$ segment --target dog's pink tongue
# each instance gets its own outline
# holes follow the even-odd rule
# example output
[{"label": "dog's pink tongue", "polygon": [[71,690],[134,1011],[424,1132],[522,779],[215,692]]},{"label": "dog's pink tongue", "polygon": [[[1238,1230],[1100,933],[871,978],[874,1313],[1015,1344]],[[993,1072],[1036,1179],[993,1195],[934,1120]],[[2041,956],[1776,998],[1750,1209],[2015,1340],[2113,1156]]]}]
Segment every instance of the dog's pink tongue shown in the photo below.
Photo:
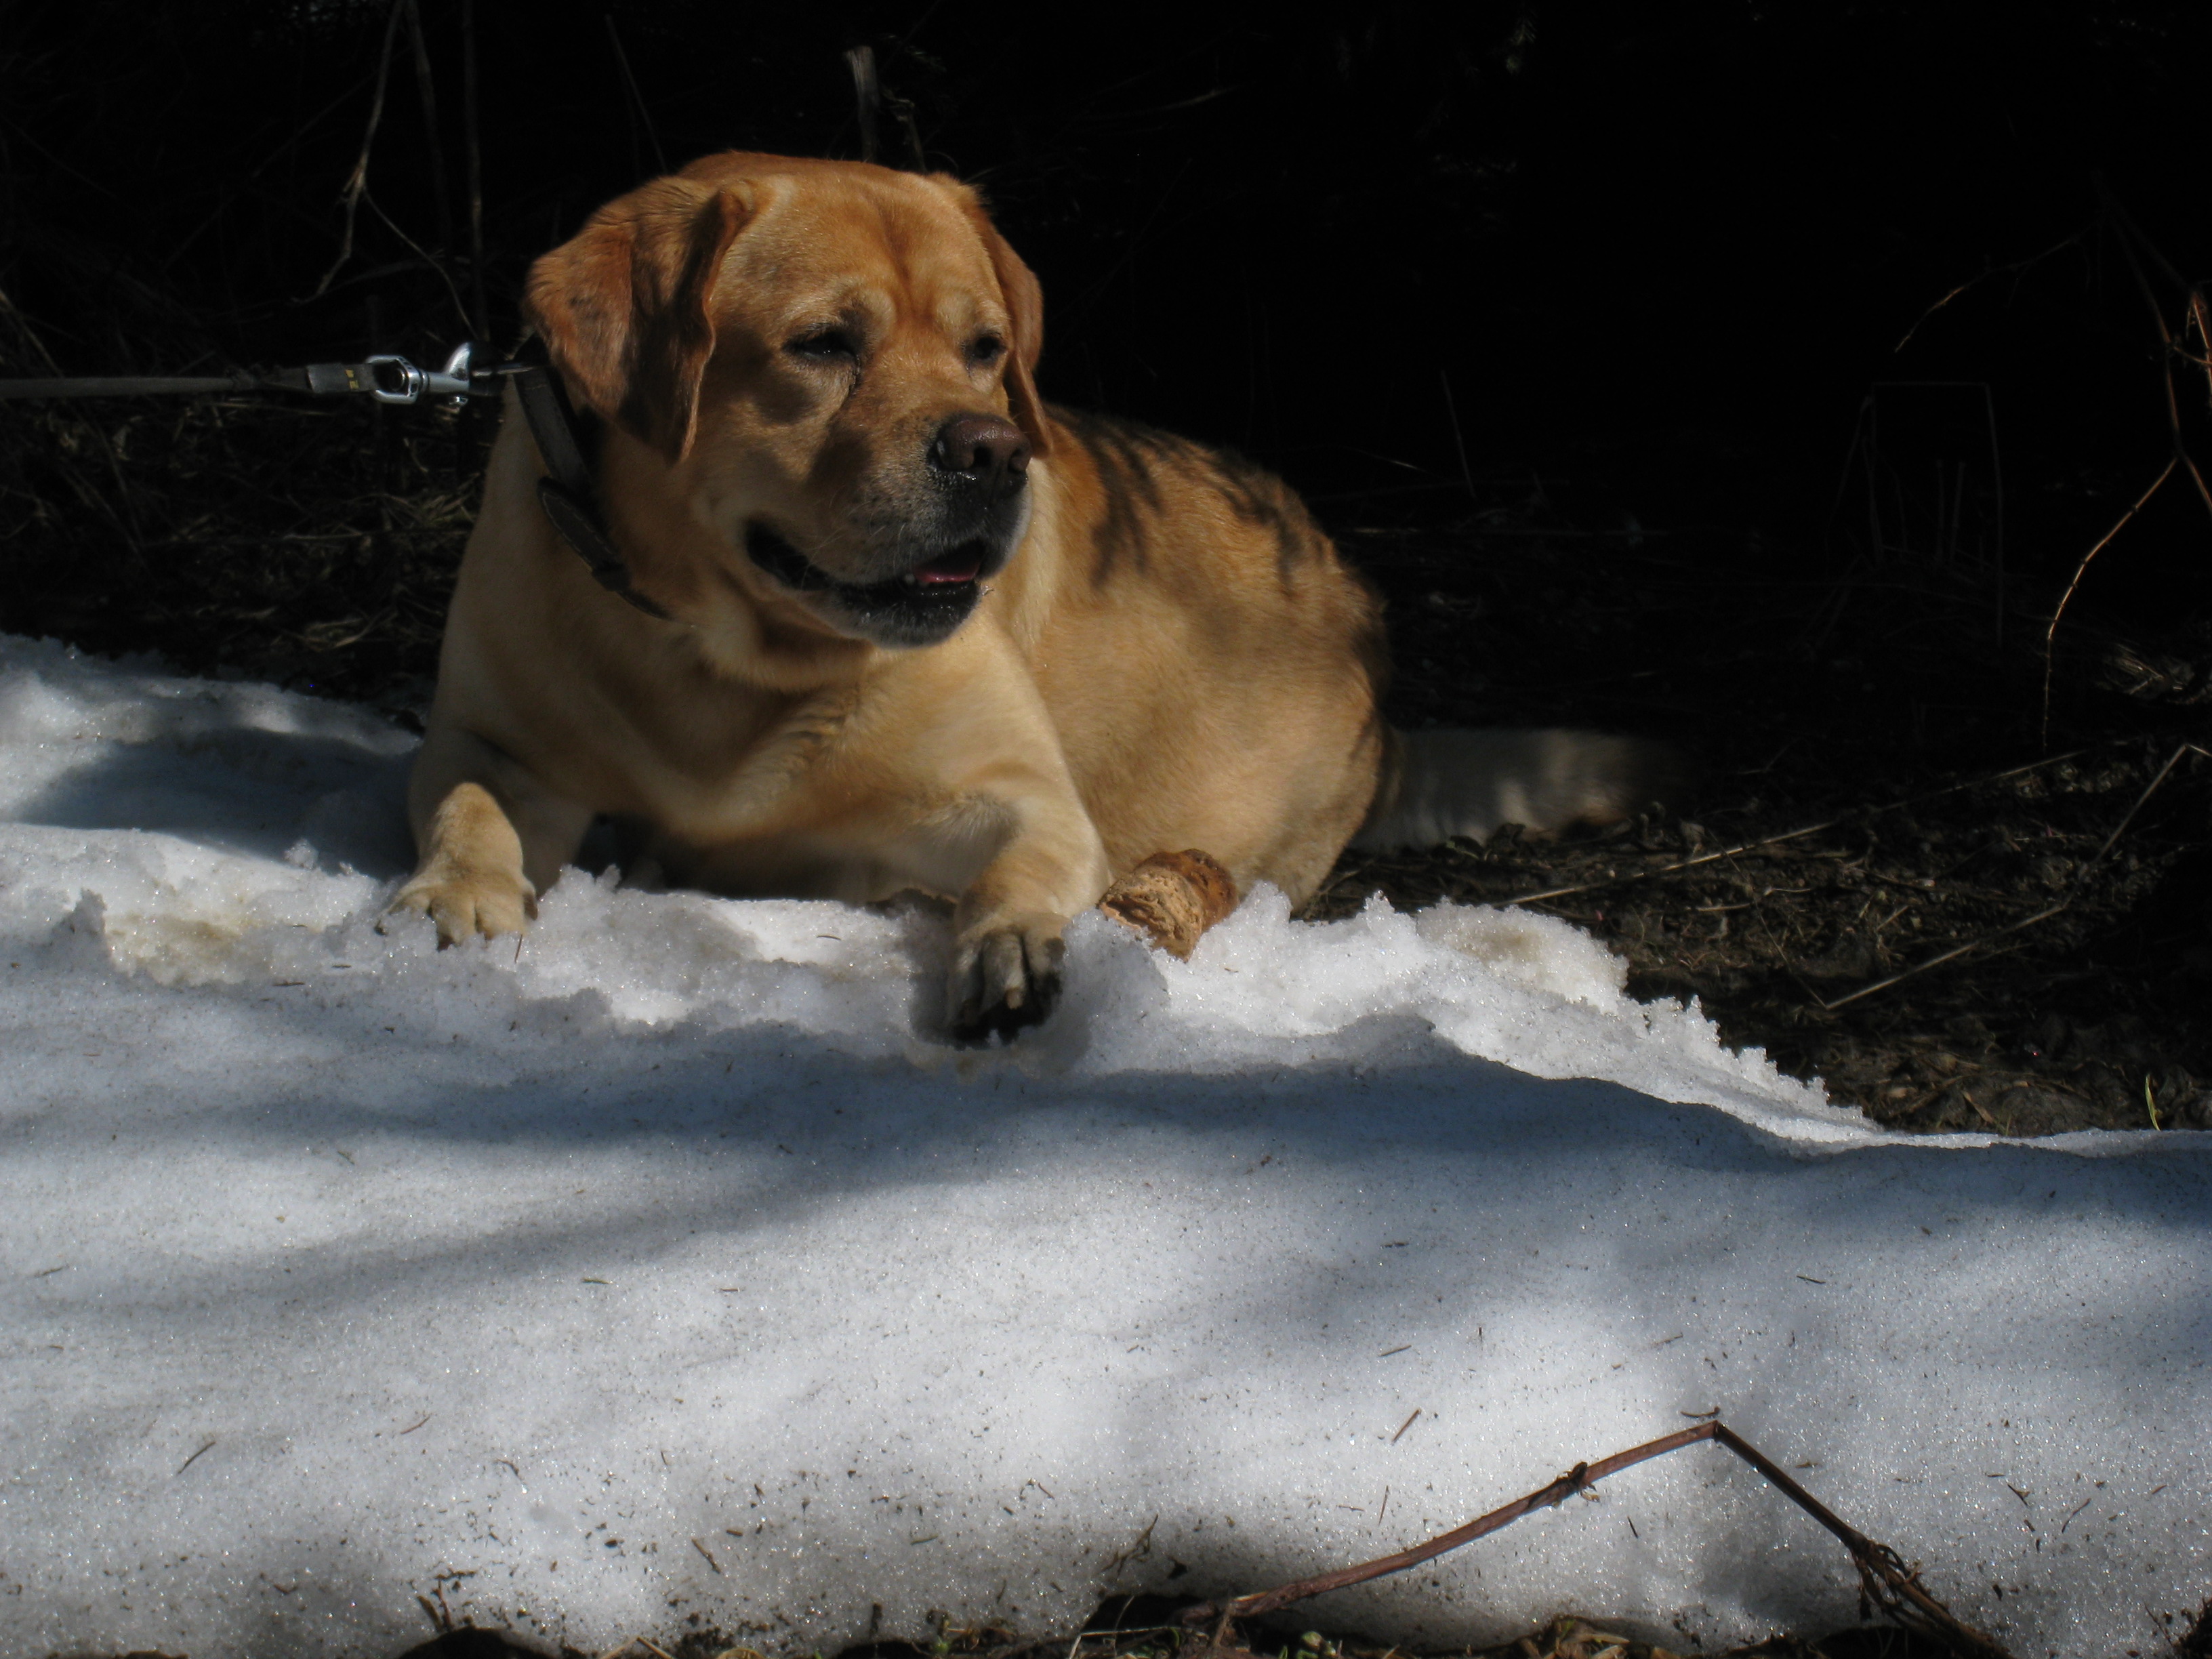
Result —
[{"label": "dog's pink tongue", "polygon": [[923,584],[945,584],[973,581],[980,570],[981,556],[974,552],[957,551],[920,567],[913,573],[915,579]]}]

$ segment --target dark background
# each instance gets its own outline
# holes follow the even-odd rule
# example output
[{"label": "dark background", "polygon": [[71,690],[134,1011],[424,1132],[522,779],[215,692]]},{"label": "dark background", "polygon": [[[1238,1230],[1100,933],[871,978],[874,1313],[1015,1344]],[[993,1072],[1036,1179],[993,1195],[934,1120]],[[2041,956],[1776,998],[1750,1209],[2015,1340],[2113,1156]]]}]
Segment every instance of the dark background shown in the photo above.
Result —
[{"label": "dark background", "polygon": [[[2008,4],[1538,3],[1344,9],[1322,25],[1231,20],[1194,6],[779,8],[694,0],[481,1],[473,9],[489,322],[507,343],[522,270],[599,203],[669,164],[721,147],[853,156],[861,143],[843,50],[872,43],[886,89],[884,159],[908,158],[902,99],[928,163],[983,184],[1048,293],[1048,392],[1242,447],[1316,494],[1461,477],[1597,474],[1651,514],[1818,531],[1833,506],[1863,397],[1879,381],[1969,380],[1991,391],[2015,565],[2068,558],[2108,488],[2139,488],[2166,448],[2149,319],[2099,216],[2099,177],[2184,273],[2207,267],[2205,145],[2212,9],[2179,0]],[[0,284],[70,371],[293,361],[458,338],[470,299],[464,7],[422,0],[435,120],[428,124],[409,29],[399,29],[350,257],[311,299],[338,254],[341,189],[360,149],[390,8],[385,0],[16,0],[0,11]],[[1986,280],[1893,349],[1917,318],[1961,281]]]}]

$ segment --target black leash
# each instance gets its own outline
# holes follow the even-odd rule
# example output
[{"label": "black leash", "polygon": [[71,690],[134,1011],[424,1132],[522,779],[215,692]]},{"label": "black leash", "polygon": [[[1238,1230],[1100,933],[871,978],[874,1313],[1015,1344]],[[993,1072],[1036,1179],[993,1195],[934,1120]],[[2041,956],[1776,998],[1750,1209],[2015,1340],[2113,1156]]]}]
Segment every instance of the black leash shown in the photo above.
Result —
[{"label": "black leash", "polygon": [[466,341],[451,354],[442,369],[425,370],[400,356],[380,354],[357,363],[330,362],[267,371],[245,371],[224,376],[155,377],[86,377],[0,380],[0,400],[282,391],[322,396],[367,394],[385,404],[414,405],[428,398],[445,398],[457,404],[494,391],[499,376],[522,372],[520,364],[477,363],[485,349]]},{"label": "black leash", "polygon": [[518,362],[494,362],[477,343],[463,342],[440,369],[425,370],[400,356],[380,354],[358,363],[333,362],[220,376],[106,377],[0,380],[0,400],[286,391],[318,396],[370,395],[381,404],[410,405],[441,398],[458,407],[473,397],[495,394],[501,379],[514,376],[525,416],[550,473],[537,484],[541,507],[562,538],[583,559],[598,583],[647,616],[669,621],[669,612],[632,586],[628,566],[606,530],[599,499],[596,461],[600,424],[594,416],[578,416],[538,339],[530,340]]}]

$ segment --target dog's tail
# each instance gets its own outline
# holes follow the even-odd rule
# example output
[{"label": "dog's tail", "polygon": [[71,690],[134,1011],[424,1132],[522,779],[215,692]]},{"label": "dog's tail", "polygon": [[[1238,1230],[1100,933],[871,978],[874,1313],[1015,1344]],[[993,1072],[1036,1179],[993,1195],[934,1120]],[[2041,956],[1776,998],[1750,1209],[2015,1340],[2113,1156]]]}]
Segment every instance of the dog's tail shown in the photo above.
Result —
[{"label": "dog's tail", "polygon": [[1369,816],[1351,846],[1369,850],[1432,846],[1455,836],[1480,840],[1507,823],[1548,834],[1573,825],[1612,823],[1674,795],[1685,775],[1680,758],[1662,744],[1572,730],[1431,730],[1390,732],[1380,785]]}]

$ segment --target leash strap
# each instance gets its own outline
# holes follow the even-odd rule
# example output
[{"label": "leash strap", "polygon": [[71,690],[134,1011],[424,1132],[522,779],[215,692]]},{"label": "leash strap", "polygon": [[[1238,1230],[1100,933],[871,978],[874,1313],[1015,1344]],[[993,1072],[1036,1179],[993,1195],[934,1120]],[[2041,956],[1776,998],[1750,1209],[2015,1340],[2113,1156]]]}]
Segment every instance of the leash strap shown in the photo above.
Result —
[{"label": "leash strap", "polygon": [[376,355],[363,362],[314,363],[289,368],[211,376],[148,376],[0,379],[0,400],[185,394],[240,393],[280,391],[320,396],[369,395],[382,403],[410,406],[439,397],[457,404],[495,390],[498,375],[510,372],[507,366],[483,367],[477,362],[483,349],[471,342],[458,346],[441,368],[425,369],[397,355]]},{"label": "leash strap", "polygon": [[0,399],[42,398],[187,393],[248,392],[266,389],[264,377],[248,374],[224,376],[188,377],[90,377],[0,380]]},{"label": "leash strap", "polygon": [[632,586],[627,563],[608,534],[599,503],[595,467],[579,429],[580,422],[561,380],[546,359],[542,342],[534,338],[525,346],[516,390],[526,420],[549,472],[536,485],[541,507],[558,534],[582,558],[599,584],[648,617],[669,621],[669,612]]}]

